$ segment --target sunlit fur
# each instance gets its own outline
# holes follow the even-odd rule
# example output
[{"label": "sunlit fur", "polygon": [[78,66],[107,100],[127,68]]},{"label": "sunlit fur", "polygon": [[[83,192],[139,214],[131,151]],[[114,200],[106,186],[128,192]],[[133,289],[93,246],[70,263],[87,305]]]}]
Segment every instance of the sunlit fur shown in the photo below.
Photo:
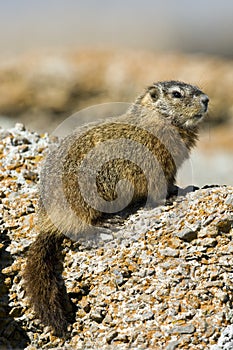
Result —
[{"label": "sunlit fur", "polygon": [[[145,202],[149,198],[152,204],[165,195],[174,184],[178,168],[189,155],[190,150],[195,146],[198,133],[198,124],[203,117],[207,109],[208,97],[197,88],[191,85],[175,81],[157,83],[150,86],[139,96],[126,113],[115,119],[107,120],[103,123],[83,127],[78,129],[61,141],[60,145],[49,153],[40,175],[40,197],[38,213],[38,225],[39,235],[29,249],[24,276],[26,293],[35,311],[36,316],[45,324],[51,326],[58,335],[62,335],[69,321],[68,313],[69,307],[64,284],[62,285],[56,270],[60,260],[59,252],[64,235],[77,239],[82,235],[97,234],[96,225],[104,220],[104,213],[94,208],[99,199],[92,194],[89,185],[88,176],[95,164],[101,164],[96,179],[98,193],[107,203],[118,199],[124,203],[129,184],[133,185],[134,189],[131,206],[140,201]],[[80,163],[97,146],[109,141],[115,141],[115,147],[124,145],[122,140],[129,140],[148,152],[137,152],[136,147],[128,147],[126,141],[125,148],[129,157],[136,156],[136,162],[125,158],[121,159],[116,151],[116,157],[110,161],[106,161],[108,155],[114,154],[114,147],[104,147],[102,153],[92,156],[90,167],[84,168],[80,176]],[[116,189],[121,178],[128,180],[123,190],[119,194]],[[81,181],[86,191],[90,198],[90,202],[85,201],[79,187]],[[158,167],[154,167],[148,158],[148,153],[157,160]],[[142,169],[147,169],[147,178]],[[148,183],[150,183],[150,193],[148,193]],[[162,170],[162,177],[159,168]]]}]

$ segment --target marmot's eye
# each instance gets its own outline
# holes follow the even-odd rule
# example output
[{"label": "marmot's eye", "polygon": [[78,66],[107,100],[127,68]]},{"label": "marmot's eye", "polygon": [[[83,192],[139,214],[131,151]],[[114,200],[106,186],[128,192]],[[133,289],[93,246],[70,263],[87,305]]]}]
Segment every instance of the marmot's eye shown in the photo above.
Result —
[{"label": "marmot's eye", "polygon": [[176,98],[181,98],[182,96],[182,94],[178,91],[173,91],[172,94],[173,97]]}]

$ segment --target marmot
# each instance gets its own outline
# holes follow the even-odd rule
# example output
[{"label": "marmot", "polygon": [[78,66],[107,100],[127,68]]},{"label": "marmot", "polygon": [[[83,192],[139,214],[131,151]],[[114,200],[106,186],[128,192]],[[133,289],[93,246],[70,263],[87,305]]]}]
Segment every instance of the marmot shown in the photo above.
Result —
[{"label": "marmot", "polygon": [[26,294],[29,298],[37,316],[43,323],[52,327],[58,335],[64,332],[68,323],[66,294],[57,275],[57,265],[60,260],[59,250],[65,236],[77,238],[90,232],[95,234],[95,230],[108,213],[117,213],[138,203],[155,203],[166,194],[174,184],[177,170],[184,160],[188,157],[190,149],[195,145],[198,133],[198,125],[207,111],[209,99],[199,88],[179,81],[157,82],[146,88],[125,113],[117,118],[79,128],[62,140],[59,145],[53,148],[48,155],[41,172],[40,179],[40,196],[38,214],[38,225],[40,233],[29,249],[24,275]]}]

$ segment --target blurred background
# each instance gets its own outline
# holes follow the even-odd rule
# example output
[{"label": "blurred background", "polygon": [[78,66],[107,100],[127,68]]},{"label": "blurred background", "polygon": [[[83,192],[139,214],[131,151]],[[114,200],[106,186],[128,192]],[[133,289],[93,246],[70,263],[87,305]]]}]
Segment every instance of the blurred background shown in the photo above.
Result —
[{"label": "blurred background", "polygon": [[[27,0],[12,0],[0,3],[0,126],[4,128],[12,127],[16,122],[23,122],[27,128],[41,133],[54,131],[61,122],[77,111],[92,105],[109,102],[130,102],[146,85],[158,80],[179,79],[200,86],[210,97],[210,111],[197,148],[192,154],[191,167],[186,165],[179,175],[179,184],[184,185],[194,183],[200,186],[207,184],[232,184],[233,160],[233,2],[226,0],[197,0],[190,2],[183,0],[176,2],[172,0],[119,0],[115,2],[104,0],[88,0],[84,1],[70,0],[31,1]],[[85,118],[79,118],[77,126],[85,122]]]}]

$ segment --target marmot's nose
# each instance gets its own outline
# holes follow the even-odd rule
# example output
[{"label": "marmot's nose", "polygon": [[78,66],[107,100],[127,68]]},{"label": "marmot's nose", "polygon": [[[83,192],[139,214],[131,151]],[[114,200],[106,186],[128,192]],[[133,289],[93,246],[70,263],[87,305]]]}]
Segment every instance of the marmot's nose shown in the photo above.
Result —
[{"label": "marmot's nose", "polygon": [[201,101],[203,104],[205,108],[205,111],[207,111],[209,99],[207,95],[203,95],[202,97],[201,95]]}]

